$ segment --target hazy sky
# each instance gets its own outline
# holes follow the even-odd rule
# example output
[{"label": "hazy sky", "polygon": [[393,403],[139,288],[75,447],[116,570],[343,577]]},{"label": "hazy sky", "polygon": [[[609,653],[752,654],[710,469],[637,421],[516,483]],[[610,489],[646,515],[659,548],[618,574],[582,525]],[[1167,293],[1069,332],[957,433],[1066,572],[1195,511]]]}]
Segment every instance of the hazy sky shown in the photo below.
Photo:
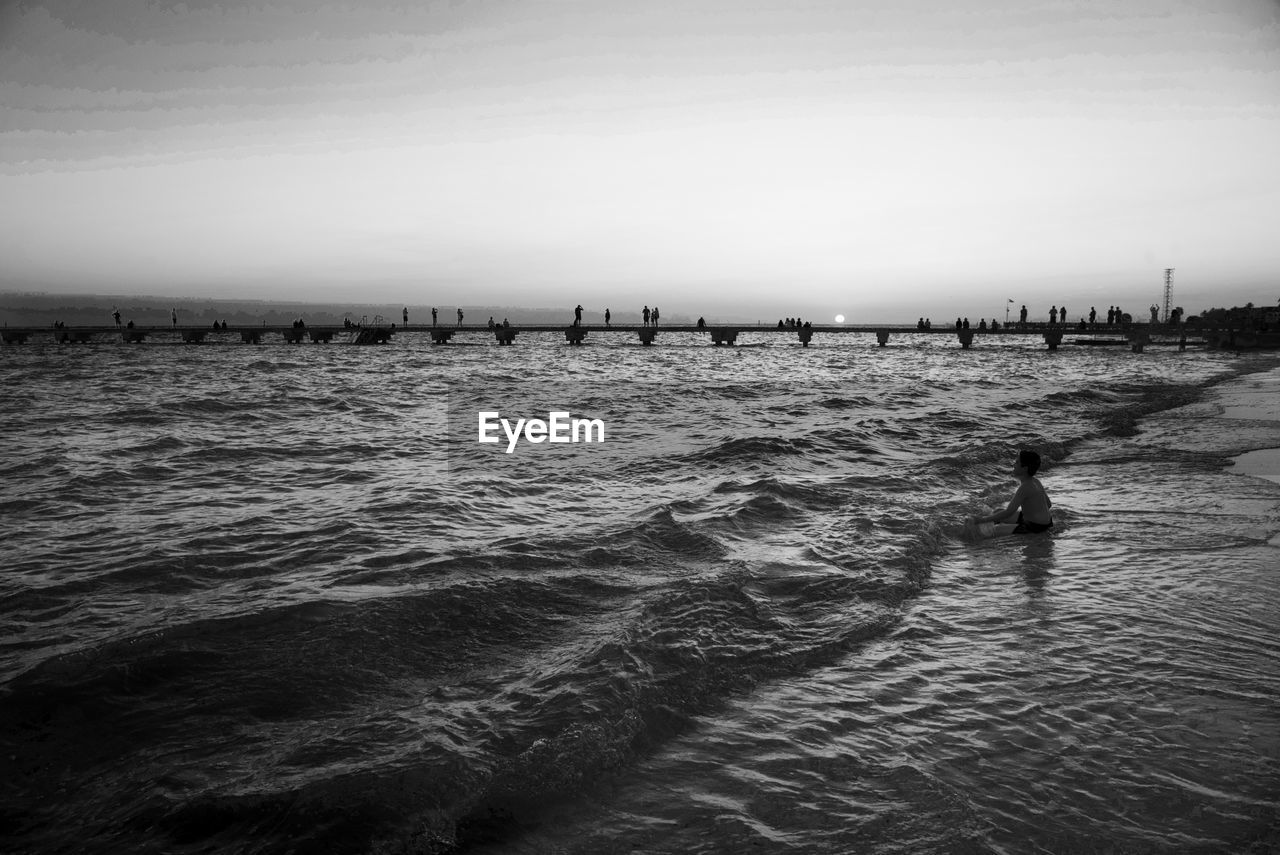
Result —
[{"label": "hazy sky", "polygon": [[858,319],[1000,315],[1011,297],[1043,316],[1051,304],[1143,307],[1160,300],[1164,267],[1176,267],[1175,301],[1191,310],[1243,301],[1274,303],[1280,292],[1280,5],[1272,0],[1002,0],[631,0],[395,2],[88,0],[0,1],[0,289],[483,304],[622,306],[661,302],[666,314],[845,314]]}]

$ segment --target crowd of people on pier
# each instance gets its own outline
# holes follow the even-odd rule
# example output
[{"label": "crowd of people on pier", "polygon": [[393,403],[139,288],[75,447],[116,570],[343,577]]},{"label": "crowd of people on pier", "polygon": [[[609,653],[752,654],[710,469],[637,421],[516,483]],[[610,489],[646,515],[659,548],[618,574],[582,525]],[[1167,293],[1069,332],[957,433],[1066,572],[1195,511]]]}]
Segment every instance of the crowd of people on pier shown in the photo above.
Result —
[{"label": "crowd of people on pier", "polygon": [[[1106,313],[1105,327],[1126,327],[1133,322],[1132,316],[1117,306],[1111,306]],[[1066,307],[1053,304],[1048,313],[1048,326],[1067,326],[1069,322]],[[1096,307],[1091,307],[1087,317],[1080,317],[1075,325],[1078,330],[1096,329],[1101,325]],[[1026,329],[1029,324],[1027,306],[1022,304],[1019,311],[1015,329]],[[999,321],[993,318],[989,324],[984,318],[979,321],[977,330],[998,331],[1003,328]],[[1170,311],[1167,323],[1176,326],[1183,322],[1183,311],[1180,307]],[[968,317],[956,317],[955,329],[960,330],[972,328]],[[932,330],[931,318],[919,317],[916,326],[918,330]],[[1158,307],[1152,305],[1151,310],[1151,324],[1159,324]]]},{"label": "crowd of people on pier", "polygon": [[[1104,323],[1095,307],[1090,307],[1087,317],[1081,316],[1074,325],[1078,330],[1119,327],[1128,327],[1134,319],[1119,306],[1108,306]],[[1027,307],[1024,303],[1019,309],[1016,322],[980,319],[977,325],[978,331],[997,331],[1008,328],[1025,329],[1037,322],[1030,321]],[[1068,307],[1053,304],[1048,311],[1047,325],[1052,327],[1069,325]],[[640,312],[641,322],[644,327],[657,326],[661,317],[657,306],[644,305]],[[777,329],[812,329],[812,323],[797,316],[777,320]],[[1169,310],[1164,323],[1175,327],[1184,323],[1184,311],[1180,306]],[[579,303],[573,310],[572,326],[579,327],[583,324],[584,307]],[[915,325],[918,330],[932,330],[932,323],[930,317],[920,317]],[[972,328],[968,317],[956,317],[955,330],[965,330]],[[1150,324],[1160,325],[1159,307],[1153,304],[1150,308]],[[500,324],[491,316],[488,323],[490,329],[510,327],[509,319],[504,319]],[[113,307],[111,315],[117,328],[123,327],[120,309]],[[612,327],[612,310],[606,307],[603,312],[604,327]],[[431,307],[431,325],[436,328],[439,323],[439,308]],[[464,325],[464,310],[459,306],[456,310],[456,323],[459,328]],[[170,322],[176,330],[178,323],[178,311],[176,307],[170,311]],[[409,309],[406,305],[401,312],[402,323],[409,325]],[[214,330],[228,328],[225,321],[213,321]],[[299,318],[292,323],[295,329],[306,327]],[[362,326],[347,319],[343,325],[348,328]],[[700,330],[706,326],[705,319],[699,317],[697,326]],[[127,327],[132,329],[134,324],[130,320]],[[59,328],[59,322],[55,322],[54,327]]]},{"label": "crowd of people on pier", "polygon": [[[658,326],[660,315],[659,309],[656,305],[651,309],[646,304],[641,311],[642,322],[644,326]],[[574,316],[572,326],[577,327],[582,325],[584,307],[579,303],[574,309]],[[603,313],[604,325],[610,328],[612,317],[611,309],[605,308]],[[505,318],[501,324],[497,324],[491,315],[488,324],[490,329],[500,326],[505,328],[511,326]],[[438,326],[438,308],[431,307],[432,328]],[[456,310],[458,327],[463,326],[464,314],[462,307]],[[407,325],[409,321],[408,307],[404,307],[402,314],[403,321]]]}]

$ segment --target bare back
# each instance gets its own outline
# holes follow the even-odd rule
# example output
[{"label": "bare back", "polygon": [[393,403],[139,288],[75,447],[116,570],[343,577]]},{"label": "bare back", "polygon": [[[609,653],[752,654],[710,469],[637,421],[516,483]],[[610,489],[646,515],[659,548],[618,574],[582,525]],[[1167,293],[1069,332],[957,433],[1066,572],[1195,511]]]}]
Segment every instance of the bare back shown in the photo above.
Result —
[{"label": "bare back", "polygon": [[1052,520],[1050,510],[1052,503],[1040,481],[1032,476],[1021,482],[1012,504],[1017,504],[1021,511],[1023,519],[1029,522],[1045,525],[1051,524]]}]

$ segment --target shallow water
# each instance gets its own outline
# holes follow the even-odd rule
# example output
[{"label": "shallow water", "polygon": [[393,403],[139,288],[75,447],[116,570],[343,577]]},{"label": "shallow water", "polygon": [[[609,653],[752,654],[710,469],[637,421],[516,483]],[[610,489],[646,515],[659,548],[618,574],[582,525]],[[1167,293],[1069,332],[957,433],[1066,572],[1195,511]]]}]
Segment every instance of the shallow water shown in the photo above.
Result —
[{"label": "shallow water", "polygon": [[[1280,445],[1278,422],[1234,391],[1275,382],[1274,360],[1156,349],[1140,355],[1008,339],[963,351],[943,337],[798,346],[713,348],[695,336],[667,335],[656,349],[613,340],[578,349],[532,335],[514,347],[437,347],[406,336],[383,348],[211,345],[4,348],[0,528],[10,566],[0,579],[0,755],[10,759],[0,820],[18,851],[709,851],[1265,851],[1276,844],[1280,669],[1276,637],[1280,484],[1231,471],[1233,456]],[[1009,459],[1021,444],[1040,448],[1057,521],[1052,536],[965,545],[955,537],[959,521],[1010,494]],[[597,446],[481,447],[470,440],[479,406],[539,416],[551,405],[606,421],[611,438]]]}]

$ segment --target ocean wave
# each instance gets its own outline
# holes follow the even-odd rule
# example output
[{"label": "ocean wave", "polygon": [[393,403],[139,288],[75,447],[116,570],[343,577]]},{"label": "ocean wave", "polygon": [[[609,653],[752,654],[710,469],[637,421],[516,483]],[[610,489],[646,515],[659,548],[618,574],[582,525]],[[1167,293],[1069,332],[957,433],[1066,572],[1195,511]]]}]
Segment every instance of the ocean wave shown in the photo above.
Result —
[{"label": "ocean wave", "polygon": [[[82,349],[85,371],[66,382],[51,352],[20,371],[0,364],[8,379],[57,390],[61,407],[28,414],[13,446],[39,464],[8,464],[4,529],[17,560],[0,583],[5,677],[0,686],[0,748],[12,771],[4,821],[17,849],[448,851],[504,841],[568,800],[570,812],[651,756],[760,687],[837,669],[858,687],[861,650],[894,640],[914,599],[937,583],[932,565],[956,546],[948,521],[1010,490],[1009,459],[1025,443],[1041,449],[1047,470],[1080,494],[1120,495],[1152,460],[1098,439],[1109,411],[1164,405],[1169,381],[1222,373],[1205,358],[1101,364],[1106,355],[1013,351],[1014,370],[991,383],[991,363],[929,348],[859,352],[858,365],[792,346],[727,358],[722,349],[570,352],[538,343],[523,349],[412,349],[288,351],[271,360],[255,349]],[[441,409],[422,389],[521,387],[604,373],[609,379],[582,398],[645,414],[640,438],[609,473],[532,469],[526,478],[459,477],[434,465],[421,422]],[[1152,531],[1133,513],[1088,540],[1108,550]],[[1055,537],[1096,524],[1097,510],[1064,503]],[[1207,550],[1204,529],[1183,533],[1171,523],[1159,532],[1178,548]],[[177,375],[194,390],[175,408],[158,392]],[[1095,484],[1079,474],[1077,454],[1101,447]],[[1216,453],[1165,458],[1186,471],[1222,461]],[[1001,586],[1023,612],[1044,602]],[[1123,376],[1117,384],[1098,383],[1104,369]]]},{"label": "ocean wave", "polygon": [[805,439],[782,436],[757,435],[759,436],[729,437],[723,438],[712,447],[686,456],[686,460],[691,464],[714,465],[745,461],[765,460],[779,455],[801,455],[812,448],[812,443]]}]

